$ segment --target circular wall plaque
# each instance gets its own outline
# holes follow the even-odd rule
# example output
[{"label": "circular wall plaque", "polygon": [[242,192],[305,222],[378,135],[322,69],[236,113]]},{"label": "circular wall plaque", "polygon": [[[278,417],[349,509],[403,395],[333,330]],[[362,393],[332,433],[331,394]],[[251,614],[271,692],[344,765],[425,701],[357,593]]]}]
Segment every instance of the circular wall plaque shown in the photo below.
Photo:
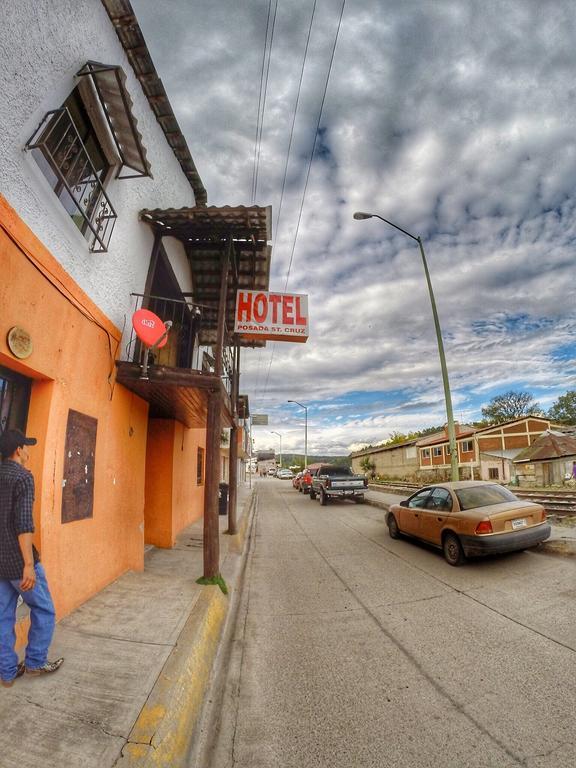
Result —
[{"label": "circular wall plaque", "polygon": [[7,337],[7,345],[14,356],[20,359],[24,359],[30,356],[33,350],[33,346],[30,334],[21,327],[15,326],[9,330]]}]

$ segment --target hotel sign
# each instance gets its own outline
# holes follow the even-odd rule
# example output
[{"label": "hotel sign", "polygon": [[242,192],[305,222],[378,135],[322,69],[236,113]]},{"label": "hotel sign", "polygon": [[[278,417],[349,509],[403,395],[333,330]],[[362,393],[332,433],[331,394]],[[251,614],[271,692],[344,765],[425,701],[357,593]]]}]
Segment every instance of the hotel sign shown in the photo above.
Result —
[{"label": "hotel sign", "polygon": [[307,340],[309,333],[308,296],[300,294],[292,294],[245,290],[237,291],[234,332],[247,339],[303,342]]}]

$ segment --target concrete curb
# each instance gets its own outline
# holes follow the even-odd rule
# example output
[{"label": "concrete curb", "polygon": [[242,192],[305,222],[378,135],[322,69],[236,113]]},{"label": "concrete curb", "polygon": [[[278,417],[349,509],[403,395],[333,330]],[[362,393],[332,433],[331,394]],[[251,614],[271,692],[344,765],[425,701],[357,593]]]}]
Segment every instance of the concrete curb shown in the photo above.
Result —
[{"label": "concrete curb", "polygon": [[550,539],[537,546],[534,551],[552,555],[567,557],[576,557],[576,540],[572,539],[556,538],[554,539]]},{"label": "concrete curb", "polygon": [[[559,534],[558,527],[553,527],[552,537],[546,541],[539,544],[533,548],[534,552],[566,557],[576,557],[576,538],[570,537],[564,537]],[[391,505],[387,502],[365,497],[365,503],[383,510],[387,512]]]},{"label": "concrete curb", "polygon": [[173,768],[184,767],[202,705],[204,693],[207,687],[228,605],[228,598],[224,596],[219,587],[209,586],[204,589],[194,606],[193,610],[180,635],[177,645],[170,655],[131,732],[117,765],[144,768],[162,766]]},{"label": "concrete curb", "polygon": [[[206,692],[210,683],[213,667],[226,618],[230,605],[230,598],[224,595],[218,586],[206,586],[202,590],[180,635],[130,733],[129,737],[115,766],[130,768],[185,768],[188,764],[190,750],[197,733]],[[228,537],[227,551],[238,555],[243,553],[246,535],[253,512],[255,495],[253,491],[245,501],[237,535]]]}]

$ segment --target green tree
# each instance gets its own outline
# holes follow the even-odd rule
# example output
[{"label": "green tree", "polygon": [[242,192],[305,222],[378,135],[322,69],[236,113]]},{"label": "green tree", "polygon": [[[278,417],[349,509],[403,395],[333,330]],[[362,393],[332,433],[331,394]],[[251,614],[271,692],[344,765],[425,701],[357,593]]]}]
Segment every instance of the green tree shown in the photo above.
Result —
[{"label": "green tree", "polygon": [[369,456],[365,456],[360,462],[360,466],[366,474],[370,474],[371,478],[375,476],[375,463],[371,460]]},{"label": "green tree", "polygon": [[571,424],[576,424],[576,390],[571,390],[559,397],[557,401],[553,404],[547,414],[549,419],[557,422]]},{"label": "green tree", "polygon": [[539,404],[535,402],[533,396],[527,392],[515,391],[508,391],[506,393],[493,397],[488,405],[482,408],[482,416],[491,422],[499,423],[530,415],[541,415],[541,410]]}]

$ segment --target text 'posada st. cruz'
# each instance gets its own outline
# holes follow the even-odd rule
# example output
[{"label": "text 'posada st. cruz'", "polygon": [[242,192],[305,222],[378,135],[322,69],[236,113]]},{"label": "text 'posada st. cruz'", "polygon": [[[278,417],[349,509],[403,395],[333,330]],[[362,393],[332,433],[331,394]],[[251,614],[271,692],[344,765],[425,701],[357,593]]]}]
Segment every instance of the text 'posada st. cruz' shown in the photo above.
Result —
[{"label": "text 'posada st. cruz'", "polygon": [[234,331],[246,338],[252,338],[262,340],[288,341],[305,342],[309,334],[308,295],[244,290],[237,291]]}]

